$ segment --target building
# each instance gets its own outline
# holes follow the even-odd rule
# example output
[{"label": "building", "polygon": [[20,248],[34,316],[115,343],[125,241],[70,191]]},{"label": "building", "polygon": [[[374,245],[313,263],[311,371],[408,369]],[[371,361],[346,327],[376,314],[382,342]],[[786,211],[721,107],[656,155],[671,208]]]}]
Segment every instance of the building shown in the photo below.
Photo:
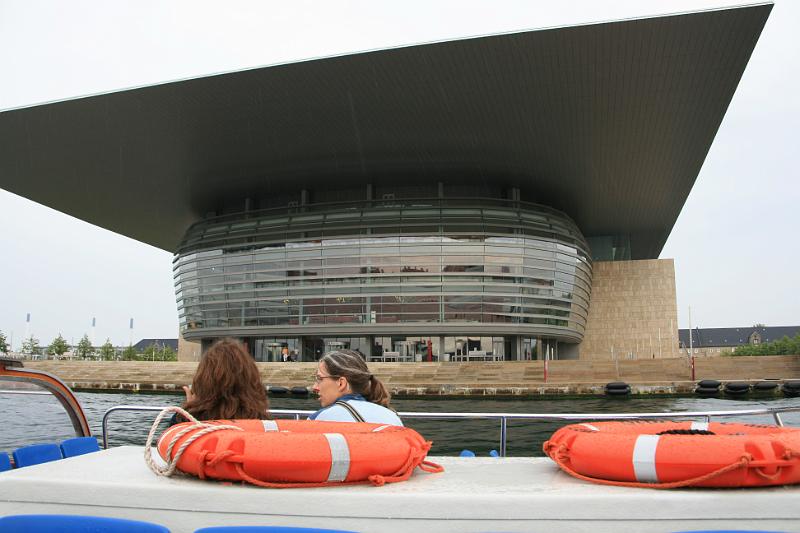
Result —
[{"label": "building", "polygon": [[329,348],[348,347],[376,359],[520,360],[547,357],[593,359],[677,356],[677,310],[673,262],[657,259],[699,172],[771,9],[769,4],[667,16],[488,36],[390,49],[248,70],[0,112],[0,187],[90,222],[175,253],[174,274],[182,340],[206,344],[221,336],[240,337],[258,361],[277,361],[285,348],[310,361]]},{"label": "building", "polygon": [[[787,326],[769,327],[761,325],[756,325],[749,327],[723,328],[692,328],[691,353],[695,355],[714,356],[719,355],[724,352],[731,352],[737,347],[747,345],[758,345],[778,341],[786,337],[793,338],[800,334],[800,326]],[[679,329],[679,336],[681,353],[690,354],[689,329]]]}]

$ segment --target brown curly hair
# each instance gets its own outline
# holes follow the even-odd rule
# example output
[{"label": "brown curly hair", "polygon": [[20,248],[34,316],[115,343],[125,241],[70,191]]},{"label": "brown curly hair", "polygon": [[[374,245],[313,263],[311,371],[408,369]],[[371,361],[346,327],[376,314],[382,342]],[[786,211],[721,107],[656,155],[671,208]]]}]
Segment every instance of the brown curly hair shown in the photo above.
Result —
[{"label": "brown curly hair", "polygon": [[232,339],[221,339],[212,345],[202,357],[192,382],[192,392],[194,397],[183,405],[184,409],[200,420],[235,419],[265,419],[269,418],[266,390],[262,383],[259,371],[253,359],[247,352],[241,343]]}]

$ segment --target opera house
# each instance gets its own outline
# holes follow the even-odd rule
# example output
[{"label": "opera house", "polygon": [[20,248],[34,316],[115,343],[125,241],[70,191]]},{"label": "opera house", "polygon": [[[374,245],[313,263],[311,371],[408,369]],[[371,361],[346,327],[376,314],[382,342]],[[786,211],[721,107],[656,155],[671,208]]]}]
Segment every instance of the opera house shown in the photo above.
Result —
[{"label": "opera house", "polygon": [[174,278],[183,347],[230,335],[244,340],[257,361],[279,361],[287,351],[306,361],[335,346],[356,349],[372,360],[481,360],[657,358],[678,356],[677,303],[672,259],[657,259],[700,170],[771,9],[771,4],[504,34],[388,49],[251,69],[0,112],[0,184],[2,188],[97,225],[174,253]]}]

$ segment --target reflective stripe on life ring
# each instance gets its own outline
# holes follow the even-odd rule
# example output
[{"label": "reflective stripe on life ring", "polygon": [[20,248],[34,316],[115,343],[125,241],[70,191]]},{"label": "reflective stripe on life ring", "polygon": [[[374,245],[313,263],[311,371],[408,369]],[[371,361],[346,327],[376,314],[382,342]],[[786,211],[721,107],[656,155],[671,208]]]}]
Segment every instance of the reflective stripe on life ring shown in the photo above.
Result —
[{"label": "reflective stripe on life ring", "polygon": [[639,435],[636,439],[633,450],[632,459],[635,476],[637,481],[641,482],[658,483],[658,478],[656,467],[656,452],[660,435]]},{"label": "reflective stripe on life ring", "polygon": [[272,420],[262,420],[261,423],[262,421],[263,428],[265,432],[272,431],[278,431],[278,426],[276,421]]},{"label": "reflective stripe on life ring", "polygon": [[328,440],[331,456],[331,463],[330,472],[327,479],[328,482],[344,481],[347,477],[350,467],[350,450],[344,435],[337,433],[323,433],[324,437]]}]

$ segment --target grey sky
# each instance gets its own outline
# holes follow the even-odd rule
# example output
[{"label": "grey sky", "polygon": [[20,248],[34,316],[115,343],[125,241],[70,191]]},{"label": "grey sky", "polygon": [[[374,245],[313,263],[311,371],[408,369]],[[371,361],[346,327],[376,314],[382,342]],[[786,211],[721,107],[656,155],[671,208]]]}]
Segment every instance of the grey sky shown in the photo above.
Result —
[{"label": "grey sky", "polygon": [[[730,5],[719,1],[530,1],[276,2],[129,1],[125,2],[0,0],[0,110],[14,107],[243,68],[384,47],[508,31],[662,14]],[[661,256],[675,258],[680,327],[688,326],[687,307],[692,306],[692,325],[703,327],[741,326],[761,322],[771,325],[800,324],[800,278],[795,274],[800,255],[797,239],[800,187],[794,150],[800,114],[798,66],[800,3],[783,0],[776,5],[693,190]],[[26,332],[25,313],[32,313],[30,330],[44,345],[61,332],[68,341],[91,333],[92,316],[97,318],[96,342],[128,343],[128,318],[135,318],[134,342],[142,337],[176,337],[177,317],[172,285],[171,254],[109,232],[0,190],[0,281],[0,328],[18,347]]]}]

